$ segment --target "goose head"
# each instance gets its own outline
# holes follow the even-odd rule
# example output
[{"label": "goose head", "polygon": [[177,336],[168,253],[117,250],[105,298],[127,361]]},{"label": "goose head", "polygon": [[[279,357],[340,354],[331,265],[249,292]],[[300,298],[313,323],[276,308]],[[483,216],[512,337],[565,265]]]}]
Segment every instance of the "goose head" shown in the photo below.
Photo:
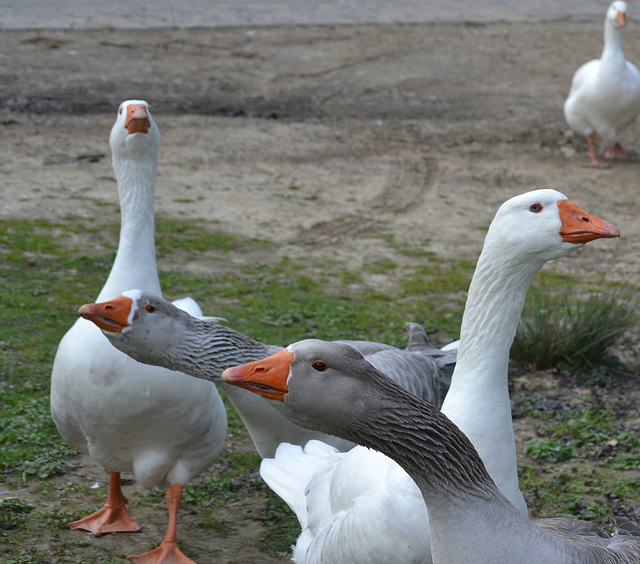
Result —
[{"label": "goose head", "polygon": [[118,159],[124,159],[128,156],[135,156],[143,154],[157,155],[160,145],[160,135],[159,130],[151,114],[148,103],[143,100],[128,100],[121,103],[118,109],[116,119],[110,134],[110,145],[114,161],[114,167]]},{"label": "goose head", "polygon": [[340,436],[344,431],[345,420],[361,420],[368,409],[366,390],[393,382],[374,368],[358,351],[346,344],[308,339],[290,345],[281,351],[262,360],[226,369],[222,374],[222,381],[246,389],[267,399],[289,420],[301,426]]},{"label": "goose head", "polygon": [[194,324],[194,319],[188,314],[162,298],[150,292],[136,289],[124,292],[116,298],[105,302],[86,304],[80,307],[78,312],[81,316],[97,325],[114,346],[140,362],[154,364],[158,356],[169,355],[176,342],[183,340]]},{"label": "goose head", "polygon": [[483,254],[496,253],[500,258],[498,262],[505,264],[507,260],[517,255],[517,259],[510,261],[514,264],[526,264],[535,265],[536,271],[547,261],[565,256],[590,241],[600,238],[619,237],[621,233],[615,226],[584,211],[565,195],[555,190],[541,189],[528,192],[509,199],[500,206],[490,227],[484,245]]},{"label": "goose head", "polygon": [[606,16],[606,20],[611,23],[615,27],[625,27],[627,20],[627,6],[625,2],[620,0],[615,0],[617,1],[612,2],[607,11]]}]

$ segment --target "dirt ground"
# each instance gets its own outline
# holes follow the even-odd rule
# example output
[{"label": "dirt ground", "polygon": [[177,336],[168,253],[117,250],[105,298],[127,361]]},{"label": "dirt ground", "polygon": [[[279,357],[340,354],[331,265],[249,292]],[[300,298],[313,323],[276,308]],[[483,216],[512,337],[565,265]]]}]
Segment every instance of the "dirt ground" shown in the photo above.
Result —
[{"label": "dirt ground", "polygon": [[[603,21],[522,23],[242,28],[203,30],[0,32],[0,217],[30,217],[66,221],[95,214],[95,200],[117,203],[107,139],[119,102],[135,97],[149,101],[163,137],[157,186],[156,210],[166,216],[206,219],[225,232],[272,240],[279,254],[294,257],[330,256],[355,266],[389,257],[398,262],[418,259],[397,256],[383,237],[392,233],[395,243],[417,245],[442,256],[476,260],[487,227],[498,206],[509,197],[535,188],[550,187],[564,192],[583,208],[619,226],[623,237],[614,241],[598,241],[549,267],[591,280],[640,281],[640,131],[637,124],[622,132],[622,143],[632,158],[602,171],[581,167],[586,158],[586,140],[571,134],[561,112],[574,69],[601,52]],[[239,525],[233,534],[209,539],[211,531],[188,531],[203,538],[189,539],[190,555],[199,562],[286,562],[289,558],[272,559],[256,550]],[[107,553],[130,553],[162,538],[166,515],[153,509],[141,534],[97,539]],[[627,59],[640,63],[640,27],[632,20],[623,37]],[[102,471],[86,462],[70,480],[94,479]],[[365,284],[387,290],[394,281],[378,273],[364,280]],[[182,267],[203,273],[212,267],[187,256]],[[245,263],[251,258],[232,253],[226,269]]]}]

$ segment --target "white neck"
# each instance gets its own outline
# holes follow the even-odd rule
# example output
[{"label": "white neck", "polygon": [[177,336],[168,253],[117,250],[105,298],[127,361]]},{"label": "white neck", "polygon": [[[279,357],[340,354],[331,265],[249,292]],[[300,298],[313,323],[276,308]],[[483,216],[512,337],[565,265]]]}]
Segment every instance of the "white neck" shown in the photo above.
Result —
[{"label": "white neck", "polygon": [[454,421],[469,438],[478,451],[497,486],[520,511],[526,514],[527,509],[518,484],[516,454],[508,386],[508,367],[509,353],[530,283],[542,265],[507,256],[509,249],[495,248],[485,242],[469,291],[461,328],[461,341],[451,386],[441,410]]},{"label": "white neck", "polygon": [[625,64],[625,58],[622,49],[622,35],[621,28],[617,26],[607,18],[604,27],[604,45],[601,57],[601,62],[607,63],[607,65],[618,64]]},{"label": "white neck", "polygon": [[156,167],[154,162],[145,162],[121,157],[114,169],[118,185],[121,210],[121,226],[118,250],[109,277],[97,299],[101,301],[115,298],[124,291],[135,288],[144,289],[160,295],[161,291],[156,265],[154,231],[154,203]]}]

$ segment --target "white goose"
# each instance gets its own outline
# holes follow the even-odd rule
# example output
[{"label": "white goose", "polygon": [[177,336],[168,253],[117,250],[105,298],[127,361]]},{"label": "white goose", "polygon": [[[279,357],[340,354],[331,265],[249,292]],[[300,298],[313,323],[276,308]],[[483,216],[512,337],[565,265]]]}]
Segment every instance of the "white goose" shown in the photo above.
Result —
[{"label": "white goose", "polygon": [[[345,345],[314,340],[298,342],[264,360],[225,370],[222,379],[269,399],[292,422],[338,435],[384,453],[395,460],[415,481],[428,508],[430,520],[421,520],[422,528],[430,528],[432,558],[435,564],[456,564],[466,562],[477,564],[640,564],[640,530],[627,520],[613,537],[589,522],[561,518],[531,521],[514,507],[495,485],[473,445],[464,433],[440,411],[404,390],[364,360],[356,350]],[[401,555],[391,555],[387,562],[406,562]],[[325,562],[338,562],[326,557]],[[422,516],[411,515],[418,521]]]},{"label": "white goose", "polygon": [[[546,261],[565,255],[594,238],[619,236],[618,229],[582,211],[558,191],[540,190],[515,197],[501,207],[491,227],[469,293],[461,335],[462,366],[457,372],[446,400],[452,413],[461,410],[460,420],[486,457],[494,457],[491,470],[523,513],[527,512],[517,481],[514,442],[507,385],[508,353],[527,290],[534,276]],[[417,515],[427,514],[418,488],[397,464],[377,452],[358,447],[344,455],[318,443],[311,443],[305,455],[299,447],[279,446],[276,461],[263,460],[261,472],[270,485],[295,510],[303,529],[294,554],[299,563],[324,559],[349,563],[398,562],[430,562],[429,536]],[[227,328],[195,320],[159,298],[136,290],[125,292],[118,300],[82,306],[79,313],[97,323],[115,346],[140,361],[176,368],[201,377],[218,379],[220,369],[242,350],[244,355],[260,353],[250,339]],[[269,450],[291,433],[295,433],[299,445],[304,437],[295,425],[275,422],[284,418],[265,401],[249,410],[245,389],[241,406],[231,387],[228,394],[243,418],[260,416],[254,423],[258,431],[283,429],[269,445]],[[487,368],[491,361],[480,361],[486,353],[496,362]],[[471,403],[464,399],[473,392],[478,397]],[[468,420],[463,406],[472,408]],[[252,438],[256,441],[251,423],[247,422]],[[487,322],[486,335],[479,327]],[[487,311],[496,311],[489,321]]]},{"label": "white goose", "polygon": [[621,28],[626,25],[627,9],[625,2],[617,0],[608,7],[604,24],[604,47],[600,59],[591,60],[580,67],[573,76],[569,95],[564,104],[564,113],[566,121],[576,133],[586,136],[589,147],[589,155],[588,166],[602,167],[607,165],[598,158],[595,149],[596,139],[604,151],[604,156],[615,159],[626,159],[627,156],[618,142],[618,135],[621,130],[635,121],[640,111],[640,74],[635,66],[626,60],[621,45]]},{"label": "white goose", "polygon": [[[490,226],[470,287],[462,323],[457,363],[442,409],[467,435],[478,451],[496,485],[522,514],[527,515],[526,503],[519,489],[515,445],[508,388],[508,361],[510,348],[528,289],[534,277],[546,262],[567,255],[590,240],[620,235],[615,227],[584,212],[562,194],[553,190],[536,190],[510,199],[501,206]],[[379,453],[359,446],[345,454],[335,452],[313,442],[304,451],[297,446],[281,445],[274,459],[262,460],[261,475],[274,491],[284,499],[296,513],[303,530],[294,549],[294,561],[307,564],[327,560],[366,564],[393,561],[412,563],[430,562],[428,528],[421,526],[428,518],[420,492],[406,473],[390,459]]]},{"label": "white goose", "polygon": [[[149,563],[165,558],[172,562],[192,562],[177,549],[176,521],[183,485],[210,466],[222,450],[227,428],[226,411],[214,384],[179,373],[138,363],[111,346],[96,325],[80,318],[69,330],[60,342],[53,365],[51,385],[51,414],[61,435],[78,450],[88,455],[110,471],[107,505],[93,515],[70,524],[70,528],[87,530],[97,535],[114,532],[132,532],[140,529],[125,510],[127,501],[120,488],[120,472],[133,471],[138,482],[148,488],[170,483],[166,496],[170,521],[165,539],[155,551],[131,557],[134,561]],[[97,299],[106,300],[131,287],[140,287],[157,293],[161,291],[156,265],[154,242],[154,197],[160,135],[146,102],[138,99],[121,103],[110,136],[114,172],[117,180],[122,215],[119,245],[112,270]],[[180,304],[196,315],[202,314],[194,300],[185,299]]]},{"label": "white goose", "polygon": [[[100,328],[115,347],[141,362],[161,366],[217,382],[224,369],[235,364],[257,360],[282,348],[266,345],[230,328],[194,318],[158,296],[141,290],[128,290],[116,299],[82,306],[78,312],[86,319],[92,321]],[[399,383],[416,395],[440,406],[440,365],[450,363],[456,354],[435,350],[426,345],[424,329],[416,324],[408,324],[409,346],[404,350],[368,341],[345,341],[359,348],[374,365],[397,378]],[[261,457],[274,456],[278,445],[283,442],[303,445],[313,439],[321,440],[341,450],[350,450],[355,444],[344,440],[294,425],[262,399],[247,391],[225,385],[225,391],[244,422]],[[445,378],[444,388],[448,388],[449,378]],[[443,366],[444,374],[449,366]]]}]

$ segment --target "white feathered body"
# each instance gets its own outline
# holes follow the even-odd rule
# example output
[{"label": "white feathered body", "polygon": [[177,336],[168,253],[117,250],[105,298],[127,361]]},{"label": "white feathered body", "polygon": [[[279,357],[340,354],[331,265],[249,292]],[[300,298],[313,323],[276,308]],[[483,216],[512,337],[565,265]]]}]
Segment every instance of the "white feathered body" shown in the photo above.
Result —
[{"label": "white feathered body", "polygon": [[601,58],[592,60],[579,67],[572,79],[570,91],[564,105],[565,120],[576,133],[586,136],[595,133],[602,149],[608,149],[617,142],[619,132],[636,120],[640,112],[640,74],[634,64],[626,60],[621,45],[621,29],[615,22],[615,8],[614,4],[610,7],[605,20],[605,43]]},{"label": "white feathered body", "polygon": [[[223,448],[227,424],[224,406],[214,384],[163,368],[141,364],[114,348],[96,325],[79,318],[61,340],[53,364],[51,384],[51,409],[52,417],[62,437],[80,451],[90,456],[103,467],[114,472],[133,471],[138,481],[145,487],[161,486],[166,482],[183,484],[212,464]],[[112,299],[130,288],[142,288],[161,295],[155,256],[154,225],[154,194],[160,136],[152,117],[149,132],[128,134],[120,111],[110,138],[122,214],[119,246],[112,270],[97,299]],[[203,315],[196,303],[190,299],[179,304],[195,315]],[[125,111],[128,103],[146,103],[142,101],[129,101],[121,106]]]}]

